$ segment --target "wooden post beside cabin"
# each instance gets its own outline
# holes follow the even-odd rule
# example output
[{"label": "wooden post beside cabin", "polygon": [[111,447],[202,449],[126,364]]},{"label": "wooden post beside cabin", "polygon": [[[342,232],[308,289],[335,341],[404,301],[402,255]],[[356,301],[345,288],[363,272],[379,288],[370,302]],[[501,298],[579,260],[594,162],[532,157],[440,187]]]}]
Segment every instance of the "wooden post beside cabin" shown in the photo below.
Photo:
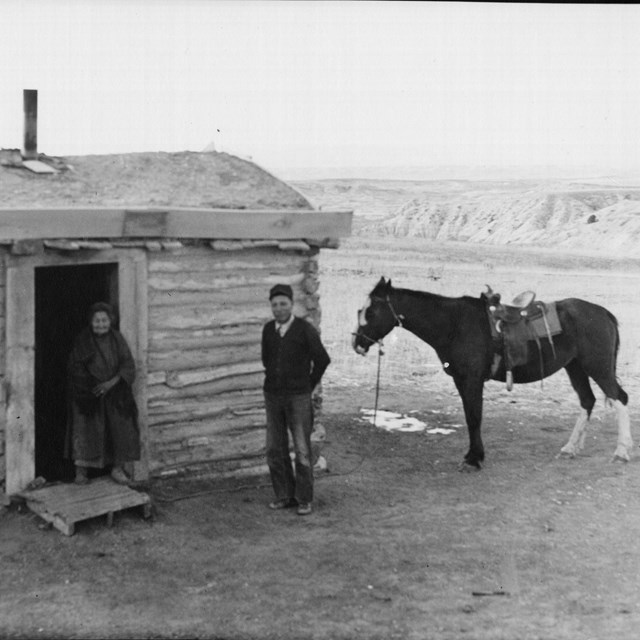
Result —
[{"label": "wooden post beside cabin", "polygon": [[339,238],[350,234],[352,211],[316,211],[301,194],[250,162],[222,153],[155,153],[39,159],[55,168],[57,173],[36,174],[24,168],[3,149],[0,158],[0,264],[0,474],[5,498],[22,491],[39,476],[50,482],[71,480],[73,467],[63,456],[66,417],[65,368],[71,342],[86,321],[87,308],[98,299],[111,302],[119,311],[119,327],[132,348],[138,369],[134,392],[140,412],[142,459],[130,470],[136,479],[172,476],[224,476],[264,471],[264,422],[260,341],[262,324],[271,318],[267,291],[276,282],[290,283],[295,291],[295,313],[320,327],[318,263],[322,247],[337,247]]}]

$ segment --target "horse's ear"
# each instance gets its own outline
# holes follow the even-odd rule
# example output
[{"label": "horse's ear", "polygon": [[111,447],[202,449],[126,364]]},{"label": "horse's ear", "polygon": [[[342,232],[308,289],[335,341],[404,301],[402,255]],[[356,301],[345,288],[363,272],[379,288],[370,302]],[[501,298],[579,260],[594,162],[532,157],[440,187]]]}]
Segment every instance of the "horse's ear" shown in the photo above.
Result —
[{"label": "horse's ear", "polygon": [[369,294],[371,296],[378,296],[382,295],[381,293],[386,285],[384,277],[381,277]]}]

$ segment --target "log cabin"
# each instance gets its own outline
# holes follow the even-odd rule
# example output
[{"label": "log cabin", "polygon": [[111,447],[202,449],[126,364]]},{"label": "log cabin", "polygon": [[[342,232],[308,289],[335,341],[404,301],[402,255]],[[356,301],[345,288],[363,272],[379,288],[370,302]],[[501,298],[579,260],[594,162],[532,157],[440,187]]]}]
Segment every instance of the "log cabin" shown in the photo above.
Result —
[{"label": "log cabin", "polygon": [[221,152],[141,153],[102,156],[56,157],[4,149],[0,153],[0,477],[6,501],[41,477],[50,483],[72,479],[73,464],[63,456],[66,425],[66,364],[73,338],[86,323],[88,306],[101,299],[111,303],[118,312],[120,329],[133,351],[137,369],[134,393],[139,410],[142,456],[129,470],[135,480],[169,477],[246,475],[264,469],[264,420],[260,342],[262,324],[271,318],[267,292],[274,283],[285,282],[294,288],[294,312],[320,328],[318,262],[321,248],[333,248],[351,231],[352,211],[318,211],[298,192],[252,162]]}]

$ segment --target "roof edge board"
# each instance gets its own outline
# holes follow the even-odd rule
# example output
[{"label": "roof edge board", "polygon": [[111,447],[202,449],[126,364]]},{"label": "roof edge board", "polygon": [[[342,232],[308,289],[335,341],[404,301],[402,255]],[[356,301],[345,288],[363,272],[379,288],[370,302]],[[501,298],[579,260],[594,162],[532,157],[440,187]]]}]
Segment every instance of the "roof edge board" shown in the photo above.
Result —
[{"label": "roof edge board", "polygon": [[111,208],[63,207],[59,208],[25,209],[0,208],[0,240],[68,238],[108,238],[131,237],[176,238],[260,239],[334,238],[345,237],[351,234],[353,211],[344,210],[338,211],[295,209],[262,210],[187,208]]}]

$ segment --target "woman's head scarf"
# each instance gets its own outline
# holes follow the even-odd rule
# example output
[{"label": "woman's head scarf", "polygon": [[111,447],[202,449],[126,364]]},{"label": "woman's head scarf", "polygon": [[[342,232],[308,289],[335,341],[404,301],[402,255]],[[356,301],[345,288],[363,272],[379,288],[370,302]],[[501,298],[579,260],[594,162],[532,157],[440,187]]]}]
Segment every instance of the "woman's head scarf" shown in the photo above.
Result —
[{"label": "woman's head scarf", "polygon": [[97,302],[90,306],[88,318],[90,324],[96,312],[105,312],[110,318],[112,325],[115,321],[115,313],[112,306],[105,302]]}]

